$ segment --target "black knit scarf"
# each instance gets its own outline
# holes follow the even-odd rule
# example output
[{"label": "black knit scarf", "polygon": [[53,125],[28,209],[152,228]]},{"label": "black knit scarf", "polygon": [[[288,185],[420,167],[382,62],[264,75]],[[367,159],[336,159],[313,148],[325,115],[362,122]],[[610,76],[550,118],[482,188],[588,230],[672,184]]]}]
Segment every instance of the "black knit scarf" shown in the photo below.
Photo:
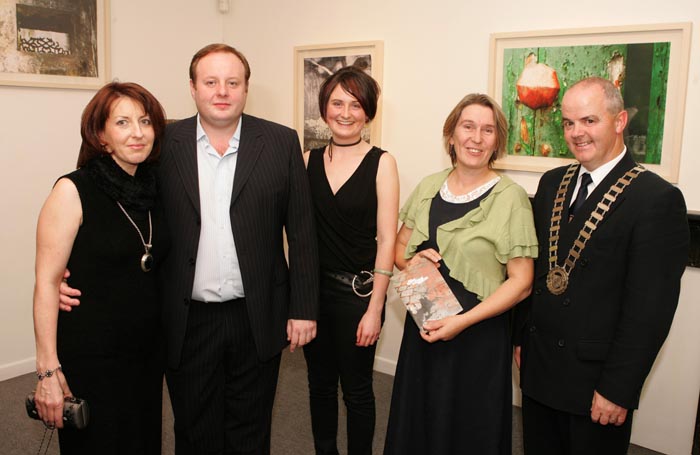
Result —
[{"label": "black knit scarf", "polygon": [[152,164],[142,163],[138,167],[134,177],[130,175],[122,169],[110,155],[103,155],[89,161],[85,167],[89,174],[100,188],[116,201],[120,202],[126,208],[145,211],[151,209],[154,205],[156,194],[156,181]]}]

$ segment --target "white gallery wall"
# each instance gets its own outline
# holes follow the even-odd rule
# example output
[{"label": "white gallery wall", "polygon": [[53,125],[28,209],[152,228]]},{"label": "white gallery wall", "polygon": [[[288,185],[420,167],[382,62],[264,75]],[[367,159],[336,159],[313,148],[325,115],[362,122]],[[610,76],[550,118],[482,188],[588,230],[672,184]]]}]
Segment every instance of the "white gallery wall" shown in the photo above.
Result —
[{"label": "white gallery wall", "polygon": [[[521,8],[506,0],[484,3],[471,0],[440,0],[429,2],[386,0],[339,2],[312,0],[231,0],[228,14],[219,14],[216,0],[150,0],[111,0],[111,50],[113,78],[142,83],[161,100],[170,118],[181,118],[195,113],[187,84],[187,68],[192,54],[206,43],[224,41],[242,50],[251,62],[252,74],[247,113],[293,126],[293,46],[371,40],[384,41],[382,147],[393,153],[399,164],[402,202],[422,177],[450,164],[442,149],[440,133],[445,116],[465,93],[488,90],[489,33],[516,31],[677,22],[692,22],[693,30],[679,185],[691,210],[700,211],[700,141],[696,126],[700,121],[700,11],[695,0],[670,0],[662,8],[644,9],[634,0],[607,1],[595,0],[574,7],[550,0],[538,0]],[[4,292],[0,325],[0,380],[34,370],[34,348],[31,317],[35,222],[42,203],[56,178],[74,167],[80,141],[79,126],[80,112],[94,92],[88,91],[0,86],[0,215],[5,220],[0,226],[0,282]],[[669,454],[689,454],[700,383],[700,310],[696,303],[700,297],[700,270],[690,268],[684,277],[681,301],[672,331],[644,391],[640,411],[635,414],[633,442]],[[390,299],[376,365],[378,370],[393,374],[403,327],[403,311],[395,299]],[[530,194],[535,192],[539,174],[509,172]]]}]

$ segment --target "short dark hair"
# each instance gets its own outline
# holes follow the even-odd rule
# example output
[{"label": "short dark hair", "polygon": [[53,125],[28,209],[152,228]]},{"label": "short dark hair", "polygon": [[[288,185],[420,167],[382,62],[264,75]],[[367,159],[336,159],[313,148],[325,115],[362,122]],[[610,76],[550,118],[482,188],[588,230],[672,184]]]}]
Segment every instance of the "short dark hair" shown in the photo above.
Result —
[{"label": "short dark hair", "polygon": [[192,58],[189,68],[189,77],[192,82],[196,82],[196,68],[200,60],[206,56],[213,53],[229,53],[235,55],[243,64],[245,71],[245,81],[247,86],[250,78],[251,72],[249,64],[245,56],[241,52],[229,45],[221,43],[214,43],[206,46],[196,52]]},{"label": "short dark hair", "polygon": [[318,99],[320,115],[325,121],[327,112],[327,104],[333,91],[339,84],[343,90],[357,99],[369,120],[371,120],[375,117],[377,110],[377,102],[381,90],[378,84],[374,79],[361,69],[354,66],[349,66],[342,68],[325,80],[320,89]]},{"label": "short dark hair", "polygon": [[449,141],[454,133],[463,110],[470,105],[475,104],[490,108],[493,112],[496,130],[497,138],[496,144],[497,150],[492,153],[488,163],[490,168],[495,160],[505,155],[508,135],[508,125],[506,117],[503,111],[497,102],[487,94],[473,93],[465,96],[452,110],[446,119],[443,128],[443,141],[446,150],[451,159],[453,166],[456,162],[456,155],[454,151],[450,146]]},{"label": "short dark hair", "polygon": [[155,138],[152,150],[145,162],[152,162],[158,159],[160,152],[161,139],[165,128],[165,112],[158,100],[146,89],[135,83],[111,82],[99,89],[83,111],[81,119],[81,132],[82,142],[77,162],[77,168],[85,166],[90,160],[107,153],[101,143],[99,136],[103,133],[113,105],[116,100],[123,97],[129,98],[141,105],[144,111],[150,118],[154,132]]}]

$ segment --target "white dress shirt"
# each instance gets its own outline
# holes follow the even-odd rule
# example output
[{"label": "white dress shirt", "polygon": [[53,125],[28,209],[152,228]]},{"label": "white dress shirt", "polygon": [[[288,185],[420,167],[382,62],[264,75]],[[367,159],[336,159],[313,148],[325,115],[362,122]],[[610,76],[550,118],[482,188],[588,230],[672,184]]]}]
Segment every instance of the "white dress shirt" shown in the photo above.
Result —
[{"label": "white dress shirt", "polygon": [[226,152],[221,156],[211,144],[197,116],[197,155],[201,219],[200,234],[192,295],[192,299],[207,302],[221,302],[245,296],[236,249],[231,226],[230,213],[231,197],[240,141],[242,117],[239,121],[237,129],[231,138]]},{"label": "white dress shirt", "polygon": [[[572,194],[577,195],[581,182],[581,175],[584,173],[589,173],[591,177],[591,182],[588,186],[588,195],[590,195],[615,166],[620,162],[626,153],[626,145],[620,154],[610,161],[600,166],[593,171],[589,171],[582,165],[580,166],[575,187]],[[574,196],[570,202],[570,206],[574,203],[575,198]]]}]

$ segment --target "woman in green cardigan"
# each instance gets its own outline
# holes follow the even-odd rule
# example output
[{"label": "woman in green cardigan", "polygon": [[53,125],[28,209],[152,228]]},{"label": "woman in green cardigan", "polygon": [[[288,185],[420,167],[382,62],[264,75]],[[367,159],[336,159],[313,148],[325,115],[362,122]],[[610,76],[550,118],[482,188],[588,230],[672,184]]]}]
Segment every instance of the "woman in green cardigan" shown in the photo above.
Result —
[{"label": "woman in green cardigan", "polygon": [[537,257],[538,248],[530,203],[524,190],[505,175],[500,175],[493,170],[492,163],[506,152],[507,122],[501,109],[493,99],[483,94],[471,94],[461,100],[446,119],[443,129],[443,140],[454,167],[425,178],[413,192],[399,214],[403,223],[396,242],[396,265],[401,270],[418,257],[427,258],[434,263],[463,307],[459,315],[426,322],[422,330],[417,330],[412,319],[407,316],[396,373],[384,454],[444,454],[469,453],[506,455],[511,453],[511,349],[507,311],[529,294],[533,278],[533,258]]}]

